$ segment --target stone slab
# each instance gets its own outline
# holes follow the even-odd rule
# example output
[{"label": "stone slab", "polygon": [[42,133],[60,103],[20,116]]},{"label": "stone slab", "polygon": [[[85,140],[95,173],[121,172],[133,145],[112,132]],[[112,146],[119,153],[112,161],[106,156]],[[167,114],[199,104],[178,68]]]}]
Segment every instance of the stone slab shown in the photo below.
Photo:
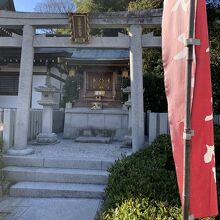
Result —
[{"label": "stone slab", "polygon": [[88,108],[74,107],[75,108],[67,109],[66,109],[65,113],[79,114],[77,113],[84,114],[102,114],[119,115],[128,115],[128,111],[126,110],[119,109],[117,108],[113,108],[97,110],[93,110]]},{"label": "stone slab", "polygon": [[149,116],[149,129],[150,127],[149,132],[149,145],[154,141],[157,135],[157,113],[150,113]]},{"label": "stone slab", "polygon": [[4,199],[4,200],[0,202],[0,211],[5,212],[9,212],[7,217],[3,219],[6,220],[48,220],[59,220],[63,219],[68,220],[94,220],[96,216],[96,213],[99,208],[101,203],[101,199],[78,199],[56,198],[47,198],[49,199],[43,198],[19,198],[9,197]]},{"label": "stone slab", "polygon": [[110,160],[106,159],[105,160],[88,158],[40,158],[36,157],[14,156],[10,156],[4,155],[3,158],[3,162],[5,166],[35,167],[56,168],[78,169],[82,169],[101,170],[107,170],[109,166],[111,166],[114,162],[114,160]]},{"label": "stone slab", "polygon": [[132,136],[128,135],[127,134],[124,138],[122,147],[132,147]]},{"label": "stone slab", "polygon": [[44,161],[44,167],[55,168],[66,168],[83,169],[92,169],[97,170],[101,169],[101,161],[96,160],[92,160],[80,159],[82,160],[76,159],[64,159],[50,158],[46,158]]},{"label": "stone slab", "polygon": [[4,209],[0,208],[0,219],[3,220],[15,220],[19,219],[19,218],[22,214],[23,213],[27,211],[29,207],[30,206],[7,206],[9,207],[4,207]]},{"label": "stone slab", "polygon": [[123,141],[124,139],[124,137],[127,133],[128,135],[129,130],[127,129],[116,129],[116,131],[114,139],[115,140]]},{"label": "stone slab", "polygon": [[105,128],[119,129],[122,128],[122,116],[120,115],[105,115]]},{"label": "stone slab", "polygon": [[166,113],[160,113],[159,116],[159,126],[160,124],[159,129],[159,134],[167,134],[168,132],[168,125],[169,127],[168,122],[168,114]]},{"label": "stone slab", "polygon": [[129,119],[127,115],[123,115],[121,119],[122,120],[121,124],[122,123],[121,127],[124,129],[128,129],[129,121]]},{"label": "stone slab", "polygon": [[106,160],[104,162],[103,160],[101,164],[102,170],[107,170],[113,165],[115,161],[113,160],[108,160],[110,161]]},{"label": "stone slab", "polygon": [[67,139],[72,139],[78,136],[79,130],[78,128],[74,128],[68,125],[67,124],[64,128],[63,137]]},{"label": "stone slab", "polygon": [[37,182],[50,182],[71,183],[75,183],[96,184],[107,184],[108,178],[108,172],[107,172],[103,170],[96,170],[74,169],[69,169],[47,168],[25,167],[20,167],[11,166],[3,168],[3,172],[5,176],[9,181],[16,182],[30,181]]},{"label": "stone slab", "polygon": [[66,114],[65,117],[65,124],[68,126],[72,125],[71,124],[71,115],[70,114]]},{"label": "stone slab", "polygon": [[36,144],[46,144],[57,143],[58,139],[57,140],[57,135],[54,133],[40,133],[37,137]]},{"label": "stone slab", "polygon": [[103,198],[104,194],[105,185],[83,184],[60,183],[40,182],[19,182],[11,187],[10,190],[10,196],[19,197],[29,197],[48,198],[52,198],[50,197],[57,198]]},{"label": "stone slab", "polygon": [[74,115],[71,115],[71,127],[76,127],[83,128],[88,126],[87,119],[86,115],[84,114],[80,114],[80,113],[76,115],[72,114]]},{"label": "stone slab", "polygon": [[65,119],[64,130],[64,137],[67,138],[76,138],[78,134],[84,136],[78,132],[81,130],[84,129],[84,130],[91,129],[110,129],[114,131],[113,137],[113,141],[114,140],[120,141],[123,140],[123,134],[126,134],[128,131],[128,112],[127,110],[119,109],[109,109],[93,110],[86,108],[74,108],[70,109],[66,109],[65,113],[65,117],[67,117],[67,119],[71,118],[71,120],[70,121]]},{"label": "stone slab", "polygon": [[43,167],[44,161],[44,159],[42,158],[32,157],[18,156],[14,156],[4,155],[3,158],[3,162],[5,166],[30,166],[39,167]]},{"label": "stone slab", "polygon": [[88,127],[94,128],[92,127],[99,128],[104,128],[105,126],[105,118],[104,114],[90,114],[85,114],[85,116],[87,115],[88,119]]},{"label": "stone slab", "polygon": [[110,143],[111,139],[110,137],[88,137],[80,136],[74,140],[77,142],[84,143],[102,143],[106,144]]}]

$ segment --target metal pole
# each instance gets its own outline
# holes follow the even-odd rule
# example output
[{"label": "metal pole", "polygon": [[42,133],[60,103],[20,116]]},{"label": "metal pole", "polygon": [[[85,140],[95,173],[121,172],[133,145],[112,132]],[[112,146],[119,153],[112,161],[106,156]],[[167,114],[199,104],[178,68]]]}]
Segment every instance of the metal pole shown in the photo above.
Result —
[{"label": "metal pole", "polygon": [[189,220],[189,213],[190,191],[190,154],[191,138],[192,134],[191,125],[191,79],[192,71],[193,53],[194,44],[193,42],[194,34],[194,30],[195,8],[195,1],[197,0],[190,0],[190,12],[189,23],[188,38],[186,41],[187,52],[186,73],[186,83],[185,104],[186,102],[185,110],[184,129],[184,133],[183,137],[184,141],[184,173],[183,182],[184,186],[183,191],[183,220]]}]

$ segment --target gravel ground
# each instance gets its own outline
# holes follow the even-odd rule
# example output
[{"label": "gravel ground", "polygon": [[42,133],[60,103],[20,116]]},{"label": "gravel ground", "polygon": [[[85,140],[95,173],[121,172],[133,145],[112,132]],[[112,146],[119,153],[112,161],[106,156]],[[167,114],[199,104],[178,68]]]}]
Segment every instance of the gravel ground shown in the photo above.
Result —
[{"label": "gravel ground", "polygon": [[31,147],[35,149],[35,153],[31,155],[28,156],[31,157],[60,157],[83,158],[90,158],[105,159],[103,158],[110,159],[117,159],[121,157],[122,155],[126,155],[131,153],[131,149],[127,148],[121,148],[122,143],[120,142],[115,142],[108,144],[86,143],[82,143],[74,142],[74,140],[69,140],[60,138],[59,140],[60,142],[56,144],[52,145],[36,145],[38,146],[32,145],[34,146],[30,145],[28,146]]}]

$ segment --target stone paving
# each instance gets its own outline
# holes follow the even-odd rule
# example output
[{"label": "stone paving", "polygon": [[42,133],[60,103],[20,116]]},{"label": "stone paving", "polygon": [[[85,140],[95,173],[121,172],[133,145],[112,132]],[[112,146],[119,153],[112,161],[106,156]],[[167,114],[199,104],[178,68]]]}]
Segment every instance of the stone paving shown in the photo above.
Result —
[{"label": "stone paving", "polygon": [[[94,220],[97,212],[101,205],[100,205],[102,200],[98,199],[66,198],[36,198],[4,197],[0,203],[0,219],[7,220]],[[121,157],[121,155],[126,155],[131,153],[131,149],[125,148],[120,148],[121,144],[120,142],[115,142],[108,144],[82,143],[77,143],[72,140],[65,140],[60,138],[60,143],[54,145],[36,146],[29,145],[29,147],[33,147],[36,152],[32,155],[28,155],[27,157],[34,160],[34,158],[44,158],[79,159],[81,158],[87,160],[99,159],[104,160],[115,160]]]},{"label": "stone paving", "polygon": [[131,153],[131,149],[127,148],[121,148],[119,147],[123,144],[120,142],[115,142],[108,144],[86,143],[82,143],[74,142],[74,140],[64,139],[59,138],[60,143],[53,145],[42,145],[32,146],[31,144],[27,147],[33,147],[35,151],[35,153],[27,157],[57,157],[80,158],[101,159],[116,159],[120,157],[122,155],[126,155]]},{"label": "stone paving", "polygon": [[63,198],[59,199],[55,198],[46,199],[36,198],[11,198],[9,197],[4,199],[0,204],[0,219],[3,220],[94,220],[96,215],[97,210],[100,208],[101,200],[93,199],[69,199]]}]

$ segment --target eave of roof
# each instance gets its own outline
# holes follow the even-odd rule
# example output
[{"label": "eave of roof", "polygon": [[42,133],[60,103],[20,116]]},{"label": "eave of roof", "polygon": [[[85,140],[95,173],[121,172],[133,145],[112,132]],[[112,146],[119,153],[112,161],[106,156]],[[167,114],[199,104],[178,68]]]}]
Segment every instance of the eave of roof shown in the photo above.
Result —
[{"label": "eave of roof", "polygon": [[112,61],[129,60],[129,50],[125,49],[98,49],[74,48],[36,48],[35,53],[40,54],[51,54],[55,55],[58,54],[62,54],[67,58],[70,60],[75,60],[81,61],[79,60],[90,61]]},{"label": "eave of roof", "polygon": [[1,0],[0,3],[0,10],[16,11],[15,10],[14,1],[12,0]]}]

